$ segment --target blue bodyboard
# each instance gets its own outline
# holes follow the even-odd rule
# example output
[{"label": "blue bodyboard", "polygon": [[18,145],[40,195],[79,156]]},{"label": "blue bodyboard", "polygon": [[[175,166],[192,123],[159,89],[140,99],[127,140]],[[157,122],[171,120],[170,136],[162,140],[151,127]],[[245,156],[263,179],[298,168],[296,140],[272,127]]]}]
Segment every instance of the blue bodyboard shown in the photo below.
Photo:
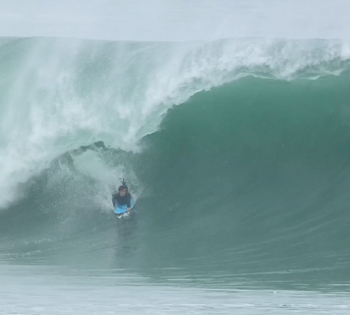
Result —
[{"label": "blue bodyboard", "polygon": [[[117,214],[122,214],[127,212],[127,205],[117,205],[114,210],[114,213]],[[134,205],[135,204],[133,199],[131,197],[130,204],[130,208],[133,209]]]}]

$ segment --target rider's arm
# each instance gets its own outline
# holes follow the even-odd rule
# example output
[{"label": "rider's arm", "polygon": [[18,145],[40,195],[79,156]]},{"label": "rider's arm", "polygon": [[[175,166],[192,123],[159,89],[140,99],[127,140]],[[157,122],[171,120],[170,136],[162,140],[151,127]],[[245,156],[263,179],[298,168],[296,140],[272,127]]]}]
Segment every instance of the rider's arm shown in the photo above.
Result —
[{"label": "rider's arm", "polygon": [[113,206],[114,208],[117,204],[117,200],[115,199],[117,199],[115,194],[112,195],[112,200]]},{"label": "rider's arm", "polygon": [[128,194],[127,203],[127,208],[131,208],[131,198],[132,198],[130,193]]}]

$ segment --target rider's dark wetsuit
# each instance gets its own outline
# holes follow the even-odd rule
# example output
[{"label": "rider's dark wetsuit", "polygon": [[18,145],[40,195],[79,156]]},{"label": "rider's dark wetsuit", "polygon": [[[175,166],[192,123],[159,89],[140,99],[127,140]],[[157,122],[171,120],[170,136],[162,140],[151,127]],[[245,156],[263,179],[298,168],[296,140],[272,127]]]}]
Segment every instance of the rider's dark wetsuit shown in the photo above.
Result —
[{"label": "rider's dark wetsuit", "polygon": [[129,208],[131,207],[130,203],[132,202],[130,201],[132,197],[131,197],[130,193],[128,193],[124,196],[120,196],[118,192],[116,192],[112,195],[112,199],[113,207],[116,207],[116,205],[127,205],[128,209]]}]

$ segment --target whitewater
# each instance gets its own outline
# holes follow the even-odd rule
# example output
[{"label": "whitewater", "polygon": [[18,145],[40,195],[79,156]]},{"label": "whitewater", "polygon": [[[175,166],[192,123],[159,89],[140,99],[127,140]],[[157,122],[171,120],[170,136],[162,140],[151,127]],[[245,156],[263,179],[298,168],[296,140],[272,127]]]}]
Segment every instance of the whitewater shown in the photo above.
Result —
[{"label": "whitewater", "polygon": [[[277,1],[95,1],[32,1],[0,1],[0,311],[5,314],[145,314],[205,314],[318,313],[347,314],[350,308],[347,296],[350,289],[349,228],[350,224],[348,188],[350,183],[350,39],[348,33],[349,2]],[[136,201],[137,220],[118,224],[112,213],[111,195],[124,176]]]}]

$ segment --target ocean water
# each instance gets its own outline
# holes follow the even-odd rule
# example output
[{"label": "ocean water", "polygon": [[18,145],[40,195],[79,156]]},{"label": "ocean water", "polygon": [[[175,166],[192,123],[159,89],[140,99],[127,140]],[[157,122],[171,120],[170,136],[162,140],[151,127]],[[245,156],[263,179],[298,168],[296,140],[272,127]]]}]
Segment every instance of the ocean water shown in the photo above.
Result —
[{"label": "ocean water", "polygon": [[[197,2],[142,2],[106,1],[69,4],[53,1],[49,4],[33,0],[30,6],[23,2],[2,1],[0,43],[0,314],[188,314],[348,314],[350,310],[350,214],[350,40],[347,36],[349,5],[342,0],[334,6],[321,2],[305,1],[301,7],[295,2],[257,1],[203,1],[199,9]],[[118,222],[112,212],[111,196],[123,176],[137,202],[135,219]],[[125,16],[136,22],[131,27]],[[312,8],[313,20],[307,14]]]}]

